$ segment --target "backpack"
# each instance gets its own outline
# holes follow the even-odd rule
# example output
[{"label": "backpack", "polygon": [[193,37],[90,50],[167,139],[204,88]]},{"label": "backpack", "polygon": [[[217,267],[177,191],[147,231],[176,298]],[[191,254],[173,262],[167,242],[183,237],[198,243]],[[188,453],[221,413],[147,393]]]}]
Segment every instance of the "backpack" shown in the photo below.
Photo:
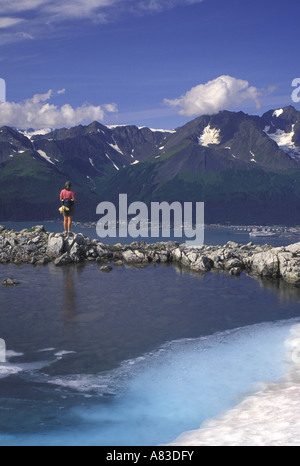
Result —
[{"label": "backpack", "polygon": [[63,203],[64,206],[69,208],[70,210],[73,205],[73,200],[71,199],[65,199],[64,198]]}]

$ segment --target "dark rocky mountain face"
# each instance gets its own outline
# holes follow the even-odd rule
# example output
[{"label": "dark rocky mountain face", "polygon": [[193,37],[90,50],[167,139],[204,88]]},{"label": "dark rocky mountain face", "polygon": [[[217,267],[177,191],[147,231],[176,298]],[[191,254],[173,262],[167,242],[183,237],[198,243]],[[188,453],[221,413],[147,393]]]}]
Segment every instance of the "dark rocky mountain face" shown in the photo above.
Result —
[{"label": "dark rocky mountain face", "polygon": [[[241,162],[245,162],[244,169],[258,168],[279,169],[298,168],[298,163],[284,147],[278,145],[274,137],[270,136],[266,130],[267,128],[265,124],[268,118],[264,116],[263,118],[249,116],[241,112],[237,113],[225,111],[210,117],[206,116],[200,117],[194,120],[176,131],[176,133],[170,136],[165,147],[165,152],[176,151],[180,151],[183,157],[187,147],[193,143],[194,149],[195,157],[202,157],[203,153],[203,147],[208,147],[215,156],[220,157],[220,166],[214,164],[214,169],[224,169],[224,160],[229,168],[235,165],[240,169]],[[300,120],[300,112],[294,110],[294,121]],[[293,126],[289,123],[290,131]],[[275,112],[271,110],[271,115]]]},{"label": "dark rocky mountain face", "polygon": [[291,133],[293,125],[297,124],[300,120],[300,112],[293,107],[289,106],[282,109],[275,110],[271,110],[265,113],[259,120],[260,128],[264,129],[269,126],[270,126],[268,133],[270,134],[274,133],[278,130],[282,130],[286,133]]},{"label": "dark rocky mountain face", "polygon": [[300,159],[300,113],[293,106],[289,106],[282,109],[266,112],[261,118],[259,122],[261,128],[267,133],[268,137],[275,141],[278,146],[294,160],[299,161]]},{"label": "dark rocky mountain face", "polygon": [[130,158],[130,162],[132,163],[132,159],[140,161],[144,160],[156,152],[159,147],[161,147],[168,138],[170,134],[169,132],[154,131],[147,128],[138,128],[135,126],[117,126],[111,129],[114,139],[125,155]]},{"label": "dark rocky mountain face", "polygon": [[144,159],[157,150],[165,136],[164,133],[155,133],[146,128],[140,129],[134,126],[115,127],[109,128],[97,122],[94,122],[86,127],[80,126],[69,129],[60,129],[46,135],[39,136],[35,136],[32,141],[36,151],[46,154],[52,162],[59,167],[65,172],[74,173],[74,168],[89,177],[98,176],[108,176],[113,172]]},{"label": "dark rocky mountain face", "polygon": [[58,194],[67,179],[72,180],[73,186],[78,194],[77,217],[86,220],[91,219],[95,214],[96,207],[99,202],[98,192],[103,180],[108,178],[127,167],[135,164],[157,151],[163,140],[167,137],[168,133],[152,131],[146,128],[138,128],[134,126],[108,128],[97,122],[94,122],[88,126],[80,126],[68,129],[65,128],[51,131],[46,134],[37,134],[5,127],[0,128],[0,218],[17,220],[28,219],[48,219],[57,218],[57,204]]},{"label": "dark rocky mountain face", "polygon": [[15,130],[11,128],[5,126],[0,129],[0,164],[5,163],[16,157],[19,157],[27,151],[33,151],[32,145],[29,139],[22,134]]},{"label": "dark rocky mountain face", "polygon": [[[218,220],[219,212],[223,212],[230,222],[230,205],[234,206],[236,220],[251,198],[251,210],[264,209],[277,198],[285,210],[287,205],[281,199],[292,197],[296,207],[300,194],[297,187],[300,176],[300,113],[291,106],[278,110],[272,110],[261,116],[250,116],[242,112],[224,111],[212,116],[202,116],[171,132],[158,131],[132,126],[115,126],[107,127],[96,121],[87,126],[58,129],[45,134],[30,135],[7,127],[0,128],[0,217],[6,219],[11,216],[10,212],[14,209],[14,219],[41,218],[57,218],[57,193],[67,179],[72,179],[74,189],[81,194],[76,216],[86,220],[94,219],[96,204],[102,200],[116,199],[119,192],[127,193],[132,200],[198,200],[207,202],[215,216],[211,221]],[[23,187],[24,195],[20,202],[20,209],[13,200],[19,185]],[[43,202],[36,202],[44,189]],[[47,212],[47,216],[43,216],[43,210]],[[32,213],[33,204],[36,211]]]}]

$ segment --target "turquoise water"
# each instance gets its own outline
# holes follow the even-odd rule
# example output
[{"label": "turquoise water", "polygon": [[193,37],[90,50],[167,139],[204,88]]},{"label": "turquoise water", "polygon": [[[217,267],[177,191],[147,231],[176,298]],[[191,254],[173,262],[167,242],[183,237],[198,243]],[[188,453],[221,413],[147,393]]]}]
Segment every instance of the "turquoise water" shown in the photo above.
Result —
[{"label": "turquoise water", "polygon": [[[7,363],[0,365],[0,445],[157,445],[171,442],[184,431],[199,428],[202,421],[237,403],[241,395],[251,390],[252,384],[264,380],[277,380],[285,371],[285,341],[293,325],[299,321],[300,290],[283,283],[256,280],[242,274],[239,278],[220,273],[211,273],[201,276],[183,271],[180,267],[153,265],[140,269],[123,267],[114,269],[110,274],[103,274],[96,264],[81,265],[58,268],[51,264],[44,267],[0,265],[0,280],[11,275],[20,282],[20,286],[11,288],[0,287],[0,338],[5,339],[7,347]],[[229,233],[217,231],[217,236],[210,235],[210,244],[219,244],[219,239],[235,240]]]}]

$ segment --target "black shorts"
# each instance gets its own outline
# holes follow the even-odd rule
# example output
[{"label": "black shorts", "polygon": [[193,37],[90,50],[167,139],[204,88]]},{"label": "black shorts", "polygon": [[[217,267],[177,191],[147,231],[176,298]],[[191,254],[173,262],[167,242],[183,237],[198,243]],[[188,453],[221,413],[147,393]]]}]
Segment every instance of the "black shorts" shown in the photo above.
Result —
[{"label": "black shorts", "polygon": [[73,217],[74,215],[74,205],[70,207],[69,210],[64,212],[64,217]]}]

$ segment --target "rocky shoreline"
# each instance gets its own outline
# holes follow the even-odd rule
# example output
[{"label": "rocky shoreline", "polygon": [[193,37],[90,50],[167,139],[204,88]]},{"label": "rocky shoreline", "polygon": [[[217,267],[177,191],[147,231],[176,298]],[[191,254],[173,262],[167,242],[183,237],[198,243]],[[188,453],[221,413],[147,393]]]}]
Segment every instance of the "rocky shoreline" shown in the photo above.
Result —
[{"label": "rocky shoreline", "polygon": [[97,240],[93,240],[82,234],[73,234],[68,238],[63,234],[48,233],[43,226],[36,226],[30,229],[16,232],[0,225],[0,264],[12,263],[18,265],[22,264],[45,265],[52,262],[58,267],[76,263],[89,262],[98,262],[103,272],[109,272],[115,267],[129,264],[136,267],[141,267],[151,263],[172,263],[177,264],[199,273],[206,273],[213,270],[224,271],[231,275],[239,275],[243,272],[249,275],[258,276],[262,278],[278,279],[300,287],[300,242],[284,247],[272,247],[268,245],[255,245],[251,242],[246,245],[242,245],[232,242],[222,246],[204,246],[192,248],[176,242],[161,242],[154,244],[148,244],[144,242],[135,242],[128,245],[117,244],[113,246],[106,245]]}]

